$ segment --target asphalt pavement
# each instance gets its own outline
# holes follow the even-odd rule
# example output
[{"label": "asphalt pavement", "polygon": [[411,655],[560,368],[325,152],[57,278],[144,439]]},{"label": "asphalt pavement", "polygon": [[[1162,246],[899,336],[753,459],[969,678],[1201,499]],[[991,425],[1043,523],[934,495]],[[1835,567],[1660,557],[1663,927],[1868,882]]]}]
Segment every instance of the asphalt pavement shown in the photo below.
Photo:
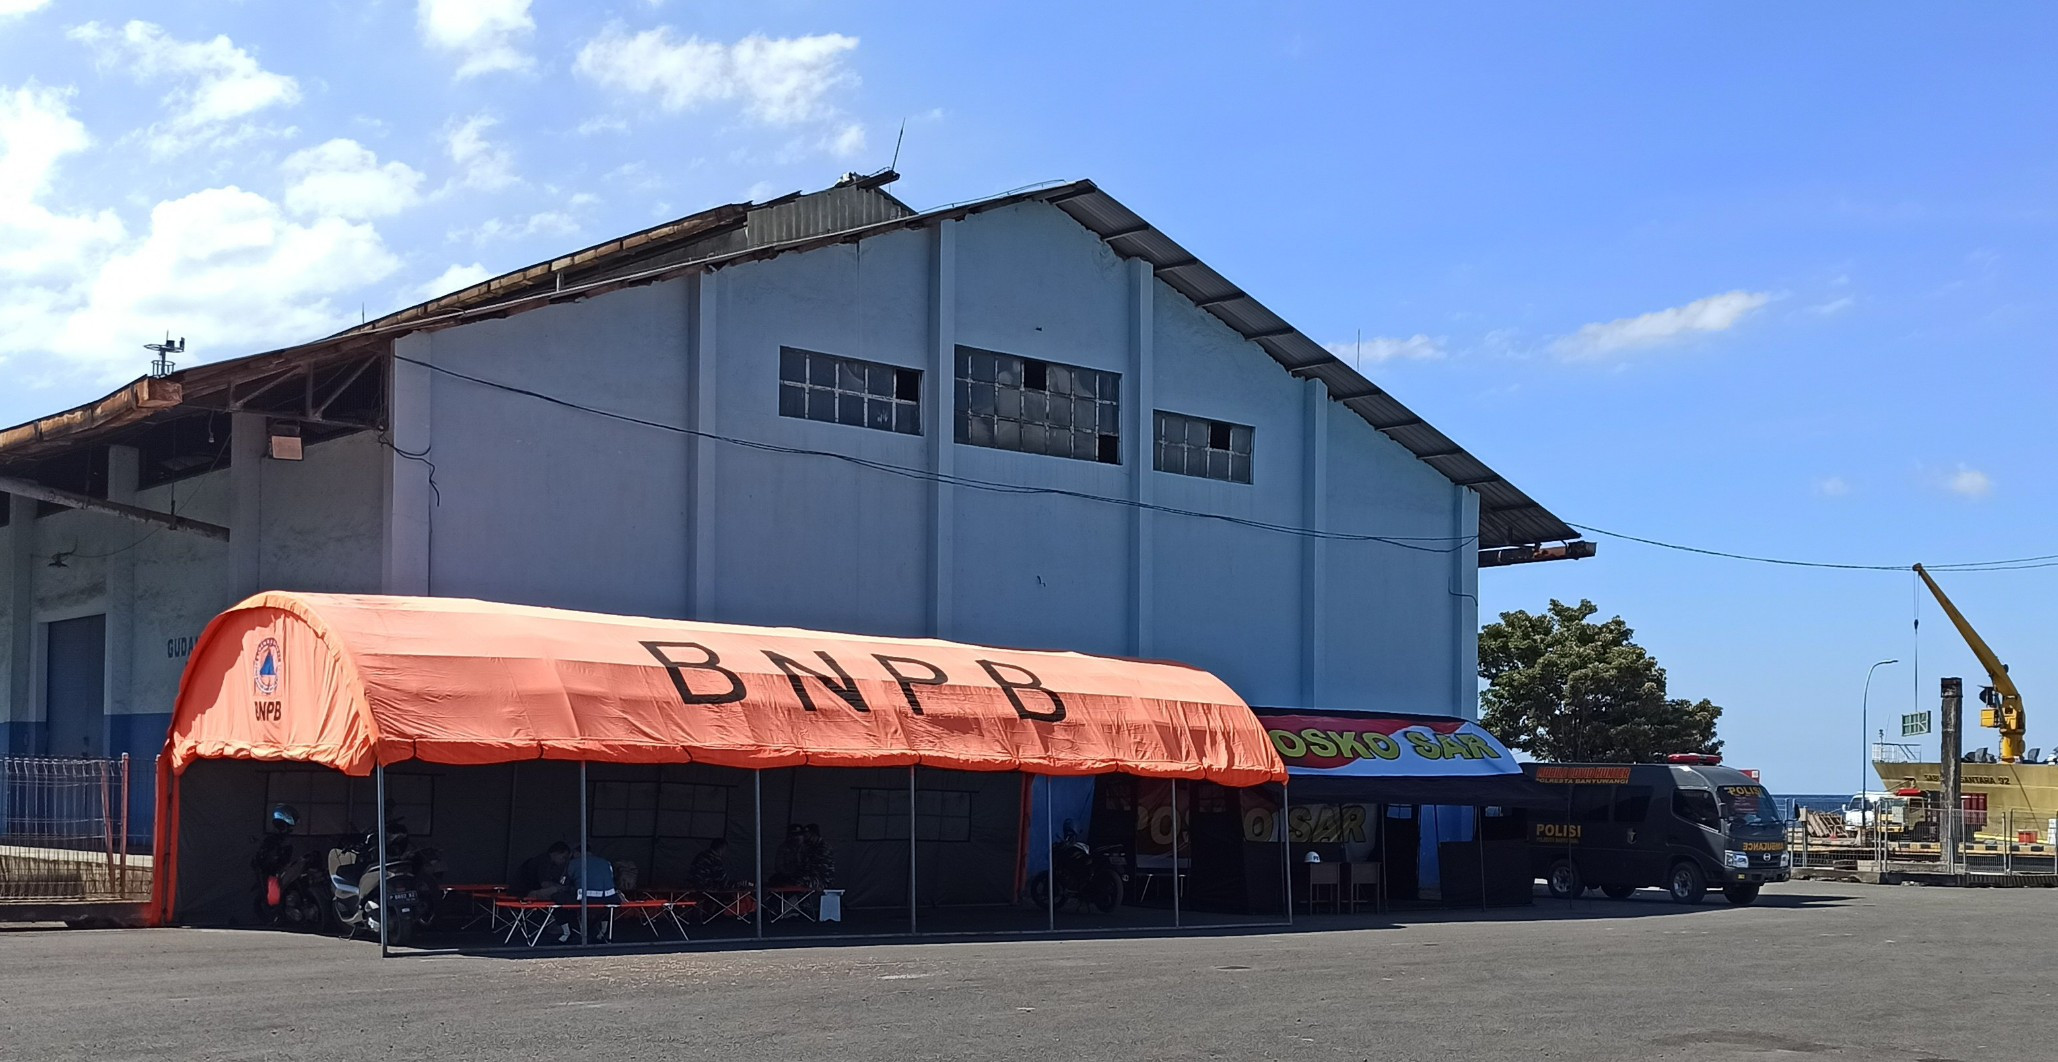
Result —
[{"label": "asphalt pavement", "polygon": [[1796,883],[1770,888],[1758,906],[1679,908],[1652,891],[1626,901],[1539,899],[1536,907],[1498,912],[1303,920],[1294,930],[1170,936],[860,944],[568,954],[410,956],[379,961],[375,945],[282,933],[193,929],[0,931],[0,1060],[403,1059],[420,1062],[480,1059],[735,1060],[1134,1062],[1141,1059],[1448,1060],[1769,1060],[1937,1062],[2058,1058],[2058,890],[1978,890]]}]

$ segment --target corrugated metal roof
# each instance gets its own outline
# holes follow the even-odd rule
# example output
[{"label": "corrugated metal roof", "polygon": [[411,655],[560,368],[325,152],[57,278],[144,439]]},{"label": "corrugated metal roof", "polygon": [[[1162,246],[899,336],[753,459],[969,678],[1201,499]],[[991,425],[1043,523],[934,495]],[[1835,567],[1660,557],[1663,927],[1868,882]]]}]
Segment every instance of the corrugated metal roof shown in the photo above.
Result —
[{"label": "corrugated metal roof", "polygon": [[[1256,345],[1298,377],[1320,379],[1335,399],[1455,483],[1475,490],[1480,496],[1479,548],[1490,549],[1574,540],[1579,534],[1401,403],[1088,180],[1034,189],[917,213],[879,189],[892,175],[848,179],[832,189],[772,201],[719,207],[501,276],[321,340],[175,373],[170,382],[184,384],[187,395],[224,386],[239,373],[270,372],[301,362],[361,354],[368,342],[512,314],[700,270],[707,270],[971,215],[1028,201],[1049,202],[1104,240],[1119,255],[1151,262],[1159,279]],[[118,398],[141,382],[97,403],[0,433],[0,460],[90,440],[119,425],[81,415]],[[138,409],[120,419],[121,425],[163,411]]]}]

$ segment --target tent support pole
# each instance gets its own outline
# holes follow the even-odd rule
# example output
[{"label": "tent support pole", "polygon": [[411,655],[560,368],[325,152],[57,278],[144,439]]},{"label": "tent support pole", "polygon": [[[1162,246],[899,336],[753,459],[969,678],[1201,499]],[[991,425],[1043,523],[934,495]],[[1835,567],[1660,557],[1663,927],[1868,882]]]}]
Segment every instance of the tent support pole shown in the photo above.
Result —
[{"label": "tent support pole", "polygon": [[753,884],[754,892],[755,935],[761,939],[764,935],[764,893],[765,881],[762,838],[762,768],[753,768],[754,846],[755,871]]},{"label": "tent support pole", "polygon": [[1045,774],[1042,778],[1045,789],[1046,817],[1046,851],[1047,859],[1046,882],[1048,929],[1055,932],[1055,899],[1058,889],[1056,859],[1054,847],[1055,827],[1055,814],[1053,777]]},{"label": "tent support pole", "polygon": [[1293,924],[1294,908],[1291,895],[1292,879],[1292,864],[1289,828],[1290,794],[1286,784],[1281,782],[1281,797],[1277,827],[1281,846],[1283,875],[1283,895],[1285,903],[1286,922],[1289,926]]},{"label": "tent support pole", "polygon": [[1385,824],[1389,821],[1388,806],[1384,804],[1375,805],[1381,818],[1379,850],[1380,854],[1380,909],[1383,914],[1390,906],[1389,901],[1390,892],[1388,850],[1390,843],[1390,828]]},{"label": "tent support pole", "polygon": [[909,917],[911,934],[918,933],[918,916],[916,883],[918,862],[917,855],[916,822],[916,766],[911,764],[908,769],[908,783],[910,830],[909,865]]},{"label": "tent support pole", "polygon": [[1171,813],[1171,885],[1172,907],[1175,928],[1182,927],[1181,894],[1180,836],[1179,779],[1175,777],[1171,781],[1170,793]]},{"label": "tent support pole", "polygon": [[381,762],[375,766],[375,816],[377,835],[377,856],[379,863],[379,888],[378,899],[380,955],[383,959],[389,955],[389,943],[390,911],[388,884],[388,831],[386,827],[386,766]]},{"label": "tent support pole", "polygon": [[1488,909],[1487,896],[1486,850],[1484,844],[1484,808],[1475,805],[1475,841],[1478,847],[1479,881],[1481,889],[1480,906],[1483,912]]},{"label": "tent support pole", "polygon": [[510,786],[507,823],[504,838],[504,851],[503,880],[510,880],[512,875],[508,873],[515,865],[513,843],[513,831],[518,813],[518,785],[520,761],[510,763]]},{"label": "tent support pole", "polygon": [[590,857],[588,831],[589,818],[588,799],[588,763],[582,759],[579,764],[580,808],[580,845],[578,855],[577,887],[580,901],[580,939],[582,945],[590,943],[588,936],[590,924],[589,914],[588,861]]}]

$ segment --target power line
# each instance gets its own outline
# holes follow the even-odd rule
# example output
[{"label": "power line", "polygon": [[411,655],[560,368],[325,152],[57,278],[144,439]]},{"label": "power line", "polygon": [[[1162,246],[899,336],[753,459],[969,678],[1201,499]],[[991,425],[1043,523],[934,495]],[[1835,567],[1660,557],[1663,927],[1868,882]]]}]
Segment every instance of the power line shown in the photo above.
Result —
[{"label": "power line", "polygon": [[[1783,566],[1835,570],[1904,572],[1912,569],[1910,564],[1885,565],[1803,560],[1762,556],[1684,545],[1617,532],[1577,523],[1568,523],[1572,527],[1585,532],[1666,549],[1726,559]],[[2039,556],[1999,560],[1925,565],[1929,570],[1966,572],[1987,571],[2014,571],[2058,566],[2058,555]]]},{"label": "power line", "polygon": [[[1317,530],[1059,488],[998,483],[883,462],[844,453],[792,447],[722,435],[594,407],[538,391],[490,380],[394,353],[393,359],[476,384],[597,416],[677,434],[783,455],[822,457],[904,478],[996,493],[1064,497],[1180,516],[1219,521],[1266,531],[1328,541],[1374,542],[1420,552],[1450,554],[1473,546],[1478,536],[1388,536]],[[1420,543],[1451,543],[1447,546],[1424,545]]]},{"label": "power line", "polygon": [[[542,392],[480,377],[395,353],[393,359],[467,382],[600,417],[682,435],[781,455],[821,457],[908,479],[996,493],[1063,497],[1199,519],[1213,520],[1271,532],[1327,541],[1374,542],[1420,552],[1451,554],[1475,544],[1479,536],[1401,536],[1360,534],[1318,530],[1059,488],[1000,483],[883,462],[839,452],[785,446],[694,429],[591,406]],[[1588,533],[1671,550],[1724,559],[1789,567],[1848,571],[1901,572],[1910,570],[1910,564],[1867,564],[1778,558],[1685,545],[1568,522],[1569,526]],[[2058,566],[2058,554],[1996,560],[1925,565],[1929,570],[1962,572],[2031,570]],[[402,452],[402,456],[421,460],[423,456]],[[1450,543],[1447,547],[1422,543]]]}]

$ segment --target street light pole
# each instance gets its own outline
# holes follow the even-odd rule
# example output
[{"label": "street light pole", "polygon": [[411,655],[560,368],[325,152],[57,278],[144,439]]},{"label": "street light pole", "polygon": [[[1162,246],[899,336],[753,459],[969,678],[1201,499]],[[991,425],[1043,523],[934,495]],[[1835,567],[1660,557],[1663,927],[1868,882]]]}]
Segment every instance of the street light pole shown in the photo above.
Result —
[{"label": "street light pole", "polygon": [[1869,745],[1869,687],[1874,673],[1878,667],[1899,663],[1898,659],[1889,659],[1876,662],[1868,669],[1861,701],[1861,778],[1857,794],[1862,800],[1862,795],[1871,788],[1868,783],[1871,764]]}]

